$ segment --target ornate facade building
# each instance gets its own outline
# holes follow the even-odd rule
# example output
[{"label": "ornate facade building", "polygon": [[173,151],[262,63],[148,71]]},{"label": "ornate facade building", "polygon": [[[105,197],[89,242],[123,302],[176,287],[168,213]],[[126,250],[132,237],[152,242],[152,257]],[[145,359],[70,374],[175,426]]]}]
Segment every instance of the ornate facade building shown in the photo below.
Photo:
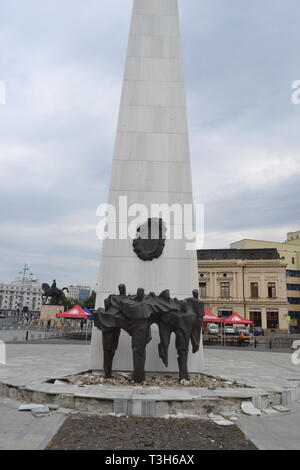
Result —
[{"label": "ornate facade building", "polygon": [[286,279],[287,287],[287,296],[289,305],[288,308],[288,319],[291,332],[300,333],[300,231],[287,233],[287,240],[283,243],[266,241],[245,239],[232,244],[231,243],[231,248],[240,249],[268,249],[272,248],[277,250],[282,258],[286,261],[287,265]]},{"label": "ornate facade building", "polygon": [[289,327],[286,274],[287,262],[280,255],[276,249],[219,249],[217,250],[198,250],[198,259],[199,285],[201,299],[205,302],[207,308],[219,316],[225,318],[236,312],[244,318],[253,320],[256,326],[261,326],[266,330],[287,332]]}]

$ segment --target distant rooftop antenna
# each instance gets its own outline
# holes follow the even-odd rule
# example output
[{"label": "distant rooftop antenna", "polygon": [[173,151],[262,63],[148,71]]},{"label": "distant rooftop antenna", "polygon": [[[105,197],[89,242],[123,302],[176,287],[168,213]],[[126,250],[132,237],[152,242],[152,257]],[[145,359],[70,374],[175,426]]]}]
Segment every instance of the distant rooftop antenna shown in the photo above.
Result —
[{"label": "distant rooftop antenna", "polygon": [[21,291],[18,297],[18,308],[20,312],[23,307],[23,298],[24,288],[26,281],[30,279],[32,280],[33,273],[31,271],[28,265],[25,263],[23,268],[18,274],[22,276],[22,286]]}]

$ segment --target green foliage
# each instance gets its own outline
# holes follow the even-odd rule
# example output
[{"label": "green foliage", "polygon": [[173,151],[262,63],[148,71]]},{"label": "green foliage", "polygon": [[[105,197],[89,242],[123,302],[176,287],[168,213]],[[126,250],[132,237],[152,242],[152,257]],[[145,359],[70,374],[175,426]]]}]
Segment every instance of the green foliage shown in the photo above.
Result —
[{"label": "green foliage", "polygon": [[86,308],[90,310],[95,308],[96,296],[96,292],[92,291],[92,295],[84,300],[80,300],[67,297],[66,296],[63,303],[65,311],[67,311],[74,307],[74,306],[79,305],[83,308]]},{"label": "green foliage", "polygon": [[91,296],[83,301],[81,306],[90,310],[95,308],[96,298],[96,292],[94,291],[93,290]]}]

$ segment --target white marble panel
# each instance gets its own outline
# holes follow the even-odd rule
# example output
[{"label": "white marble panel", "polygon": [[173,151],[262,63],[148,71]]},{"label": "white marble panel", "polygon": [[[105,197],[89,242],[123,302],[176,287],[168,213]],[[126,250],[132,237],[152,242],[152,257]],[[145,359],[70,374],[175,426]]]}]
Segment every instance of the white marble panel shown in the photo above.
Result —
[{"label": "white marble panel", "polygon": [[134,0],[133,9],[133,13],[137,15],[178,15],[178,9],[177,0]]},{"label": "white marble panel", "polygon": [[140,80],[169,82],[183,82],[184,77],[181,62],[179,59],[134,57],[129,57],[126,62],[125,73],[125,80]]},{"label": "white marble panel", "polygon": [[168,203],[169,205],[178,204],[193,204],[193,195],[191,191],[182,193],[180,192],[175,192],[165,191],[161,192],[133,191],[132,190],[126,191],[115,191],[111,190],[109,194],[109,202],[113,204],[118,208],[118,204],[120,195],[127,197],[128,205],[134,204],[138,202],[146,205],[147,207],[151,207],[151,204],[163,204]]},{"label": "white marble panel", "polygon": [[187,119],[186,110],[183,108],[173,108],[148,106],[121,106],[120,111],[118,127],[118,131],[131,132],[160,133],[164,133],[187,134]]},{"label": "white marble panel", "polygon": [[191,192],[192,185],[190,167],[189,163],[178,163],[174,164],[166,162],[135,161],[115,160],[113,162],[111,185],[111,190],[127,191],[138,191],[161,192],[165,191],[174,192]]},{"label": "white marble panel", "polygon": [[[103,257],[102,255],[101,259],[99,280],[98,281],[98,287],[97,292],[102,293],[116,292],[119,284],[126,283],[129,292],[136,292],[137,287],[142,287],[145,285],[144,276],[144,270],[143,261],[129,257]],[[137,286],[138,282],[139,286]]]},{"label": "white marble panel", "polygon": [[178,19],[175,15],[169,16],[165,15],[160,16],[154,15],[133,15],[132,21],[131,34],[134,35],[169,36],[179,36],[179,26]]},{"label": "white marble panel", "polygon": [[186,104],[184,87],[182,83],[148,82],[150,81],[125,81],[124,83],[121,101],[121,105],[138,106],[160,106],[172,108],[173,107],[185,107]]},{"label": "white marble panel", "polygon": [[129,133],[123,132],[117,134],[115,149],[115,160],[145,160],[177,162],[180,161],[190,162],[189,151],[189,142],[187,134],[157,134],[135,133]]},{"label": "white marble panel", "polygon": [[130,36],[128,46],[128,57],[141,57],[164,58],[174,58],[181,59],[181,52],[180,43],[178,37],[174,36]]},{"label": "white marble panel", "polygon": [[184,298],[191,295],[192,290],[198,287],[198,278],[196,270],[196,254],[194,254],[194,259],[175,259],[167,258],[155,260],[151,262],[145,262],[137,258],[125,257],[102,257],[98,287],[98,292],[114,292],[119,284],[124,283],[128,286],[128,291],[132,292],[136,292],[137,287],[141,287],[145,288],[146,292],[160,292],[168,287],[172,295]]}]

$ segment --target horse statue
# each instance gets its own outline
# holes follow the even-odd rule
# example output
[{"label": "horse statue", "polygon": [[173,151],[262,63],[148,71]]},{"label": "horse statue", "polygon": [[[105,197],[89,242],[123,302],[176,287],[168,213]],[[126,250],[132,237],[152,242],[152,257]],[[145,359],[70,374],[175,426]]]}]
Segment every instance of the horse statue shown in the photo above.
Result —
[{"label": "horse statue", "polygon": [[[63,305],[64,299],[65,301],[65,296],[64,291],[65,291],[69,292],[68,288],[64,287],[63,289],[58,289],[56,285],[56,281],[54,280],[52,285],[50,288],[49,284],[45,283],[42,284],[42,288],[44,292],[42,295],[43,299],[43,304],[46,305],[46,304],[51,305]],[[49,301],[47,300],[50,299]]]}]

